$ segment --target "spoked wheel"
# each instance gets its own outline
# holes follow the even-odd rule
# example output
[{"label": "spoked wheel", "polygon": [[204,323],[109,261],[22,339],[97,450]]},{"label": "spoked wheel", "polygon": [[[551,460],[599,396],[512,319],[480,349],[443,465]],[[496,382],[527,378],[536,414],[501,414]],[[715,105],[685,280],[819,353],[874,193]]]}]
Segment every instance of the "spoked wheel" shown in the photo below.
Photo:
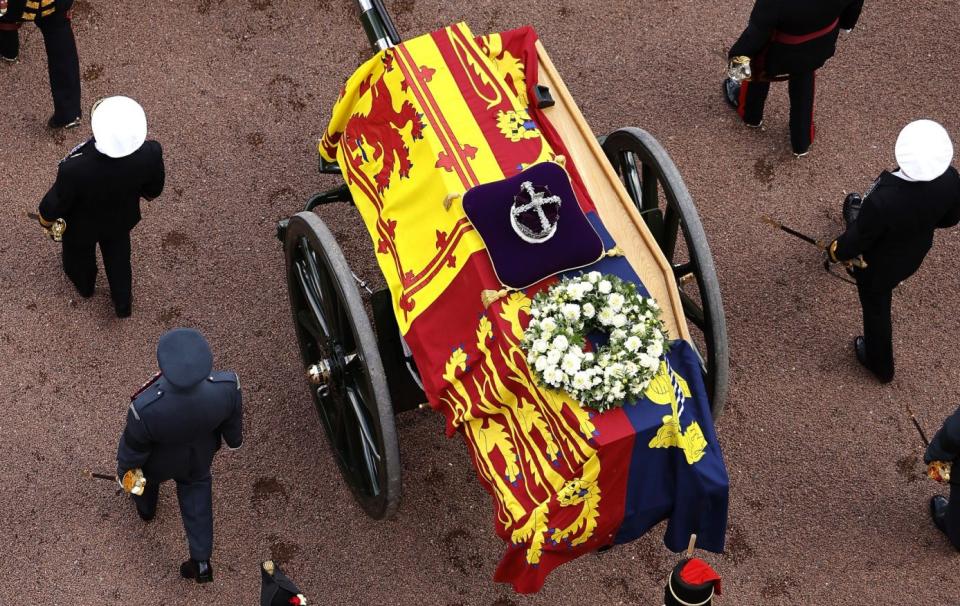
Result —
[{"label": "spoked wheel", "polygon": [[690,331],[698,347],[704,354],[705,380],[714,418],[722,413],[727,393],[729,373],[728,346],[720,289],[713,260],[697,210],[676,167],[666,152],[653,136],[640,128],[623,128],[612,133],[601,142],[604,152],[622,181],[673,270],[686,318],[695,330]]},{"label": "spoked wheel", "polygon": [[399,452],[391,401],[374,334],[352,273],[336,240],[321,219],[312,212],[301,212],[291,217],[286,229],[284,242],[289,298],[304,367],[311,389],[315,406],[342,474],[363,510],[374,519],[391,517],[398,507],[401,490]]}]

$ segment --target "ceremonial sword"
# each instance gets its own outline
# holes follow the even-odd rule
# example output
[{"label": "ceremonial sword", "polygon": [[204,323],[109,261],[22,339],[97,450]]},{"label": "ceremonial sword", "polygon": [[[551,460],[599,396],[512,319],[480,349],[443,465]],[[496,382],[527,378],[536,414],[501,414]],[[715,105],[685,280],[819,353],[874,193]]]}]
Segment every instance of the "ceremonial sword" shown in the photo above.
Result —
[{"label": "ceremonial sword", "polygon": [[908,403],[904,402],[904,404],[910,416],[911,420],[913,424],[917,430],[925,446],[929,446],[929,441],[926,436],[925,433],[920,425]]},{"label": "ceremonial sword", "polygon": [[118,481],[117,480],[116,476],[107,474],[98,473],[87,470],[81,470],[81,477],[88,479],[97,479],[108,480],[114,482]]},{"label": "ceremonial sword", "polygon": [[[829,244],[802,233],[783,224],[767,215],[761,215],[761,220],[766,223],[816,247],[822,251],[826,251]],[[854,281],[839,275],[831,271],[829,261],[825,261],[823,266],[827,273],[838,279],[848,283],[856,285]],[[867,267],[866,263],[859,257],[842,263],[862,269]]]},{"label": "ceremonial sword", "polygon": [[[928,466],[927,476],[934,480],[942,483],[946,483],[950,481],[952,469],[952,462],[948,461],[932,461]],[[909,415],[925,446],[929,447],[930,443],[908,403],[904,401],[904,405]]]}]

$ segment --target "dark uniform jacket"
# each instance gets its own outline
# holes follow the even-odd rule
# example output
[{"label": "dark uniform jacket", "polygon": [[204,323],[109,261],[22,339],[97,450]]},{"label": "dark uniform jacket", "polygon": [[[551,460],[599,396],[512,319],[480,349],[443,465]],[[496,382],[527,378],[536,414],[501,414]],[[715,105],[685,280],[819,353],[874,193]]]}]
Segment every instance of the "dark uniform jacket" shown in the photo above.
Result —
[{"label": "dark uniform jacket", "polygon": [[[951,416],[947,418],[940,430],[936,433],[926,450],[924,460],[928,464],[933,461],[955,462],[960,454],[960,407]],[[960,484],[960,469],[956,469],[955,473],[951,473],[951,484]]]},{"label": "dark uniform jacket", "polygon": [[92,139],[77,148],[60,163],[55,183],[41,201],[39,210],[44,219],[51,221],[62,217],[68,226],[63,239],[74,242],[93,241],[130,230],[141,220],[140,197],[152,199],[160,195],[164,187],[165,175],[161,144],[148,139],[136,152],[122,158],[112,158],[98,151]]},{"label": "dark uniform jacket", "polygon": [[238,376],[231,372],[213,372],[209,378],[186,390],[179,390],[162,376],[138,395],[130,405],[125,429],[118,447],[118,478],[130,469],[142,468],[148,481],[161,482],[170,479],[193,481],[207,477],[214,456],[224,440],[229,448],[239,448],[242,442],[242,401]]},{"label": "dark uniform jacket", "polygon": [[39,0],[9,0],[7,13],[3,16],[3,21],[7,22],[26,21],[34,21],[39,17],[47,17],[55,12],[63,13],[70,9],[74,3],[74,0],[47,0],[41,3]]},{"label": "dark uniform jacket", "polygon": [[849,260],[862,253],[867,265],[866,269],[858,271],[857,280],[874,289],[891,289],[917,271],[932,245],[934,229],[955,226],[960,220],[960,176],[955,168],[949,167],[943,175],[929,182],[908,182],[884,170],[864,200],[862,208],[856,220],[837,241],[836,256],[842,260]]},{"label": "dark uniform jacket", "polygon": [[[864,0],[757,0],[747,27],[729,51],[729,57],[746,56],[751,58],[755,75],[765,74],[769,77],[815,71],[834,55],[839,29],[852,29],[857,23]],[[789,42],[790,37],[804,36],[823,31],[823,34],[805,42]],[[780,40],[785,34],[787,42]]]}]

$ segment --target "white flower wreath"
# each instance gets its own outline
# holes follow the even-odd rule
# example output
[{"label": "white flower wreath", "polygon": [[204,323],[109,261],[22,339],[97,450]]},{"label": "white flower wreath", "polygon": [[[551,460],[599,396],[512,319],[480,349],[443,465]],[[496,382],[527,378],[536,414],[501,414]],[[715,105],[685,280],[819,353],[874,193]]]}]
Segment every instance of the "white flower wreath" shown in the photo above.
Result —
[{"label": "white flower wreath", "polygon": [[[660,359],[668,345],[658,305],[654,300],[640,296],[634,283],[625,281],[616,276],[593,271],[574,278],[564,278],[533,298],[530,311],[531,318],[521,345],[527,353],[527,362],[539,380],[549,387],[565,390],[583,404],[601,411],[620,406],[641,396],[659,369]],[[592,353],[584,351],[587,334],[593,331],[608,333],[609,342]]]}]

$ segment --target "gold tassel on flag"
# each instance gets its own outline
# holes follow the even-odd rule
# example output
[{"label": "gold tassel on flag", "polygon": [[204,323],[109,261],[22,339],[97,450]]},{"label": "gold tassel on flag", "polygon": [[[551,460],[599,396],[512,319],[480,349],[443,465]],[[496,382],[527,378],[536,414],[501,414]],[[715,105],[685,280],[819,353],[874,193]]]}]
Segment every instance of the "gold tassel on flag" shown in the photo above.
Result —
[{"label": "gold tassel on flag", "polygon": [[485,308],[489,308],[493,303],[509,294],[510,290],[507,289],[493,290],[486,289],[481,292],[481,299]]},{"label": "gold tassel on flag", "polygon": [[443,204],[445,210],[449,211],[454,201],[455,200],[461,198],[462,194],[458,192],[451,192],[446,195],[444,199]]},{"label": "gold tassel on flag", "polygon": [[623,250],[619,246],[615,246],[604,253],[606,257],[612,257],[625,256]]}]

